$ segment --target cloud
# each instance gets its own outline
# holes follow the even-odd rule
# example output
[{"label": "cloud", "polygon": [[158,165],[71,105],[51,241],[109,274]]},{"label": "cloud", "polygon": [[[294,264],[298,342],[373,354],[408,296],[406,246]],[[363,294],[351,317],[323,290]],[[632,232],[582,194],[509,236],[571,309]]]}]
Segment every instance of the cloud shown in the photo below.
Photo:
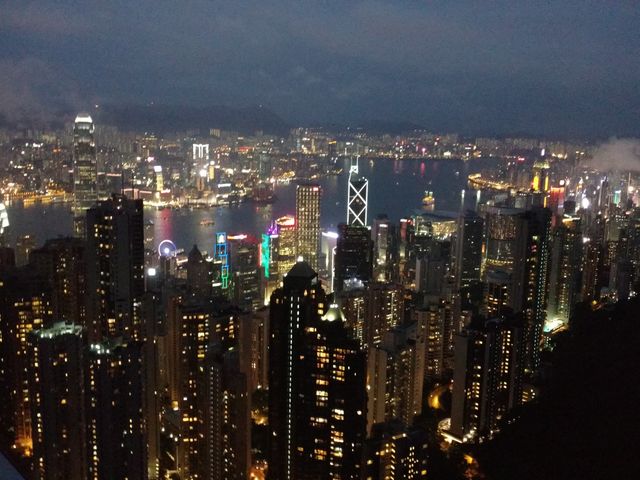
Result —
[{"label": "cloud", "polygon": [[585,164],[601,171],[640,171],[640,139],[634,138],[613,138],[608,141],[598,146],[590,159],[585,162]]},{"label": "cloud", "polygon": [[11,123],[23,123],[46,124],[60,121],[59,114],[74,109],[80,109],[83,102],[78,94],[79,90],[72,80],[57,68],[37,58],[26,58],[21,60],[0,60],[0,115],[7,121]]},{"label": "cloud", "polygon": [[[633,35],[640,20],[640,9],[606,6],[596,2],[581,2],[580,9],[571,1],[527,2],[413,1],[261,0],[226,1],[218,0],[55,0],[1,0],[0,41],[0,61],[6,70],[0,71],[0,97],[9,99],[11,113],[52,108],[47,104],[72,104],[96,97],[112,103],[227,104],[237,106],[262,103],[294,122],[355,122],[373,119],[406,120],[442,129],[510,131],[514,129],[536,133],[594,133],[637,136],[640,120],[638,81],[640,65],[634,55],[640,48],[640,37]],[[24,62],[39,79],[26,79]],[[33,62],[43,66],[40,74]]]}]

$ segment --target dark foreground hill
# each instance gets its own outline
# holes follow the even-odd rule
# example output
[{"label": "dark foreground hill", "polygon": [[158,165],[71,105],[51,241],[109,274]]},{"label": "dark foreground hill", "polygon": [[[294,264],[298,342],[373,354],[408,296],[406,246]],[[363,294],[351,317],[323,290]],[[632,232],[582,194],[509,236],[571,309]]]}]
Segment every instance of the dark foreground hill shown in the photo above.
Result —
[{"label": "dark foreground hill", "polygon": [[524,409],[520,421],[505,429],[499,437],[485,445],[477,452],[481,466],[488,480],[578,479],[585,480],[625,479],[640,478],[640,459],[639,453],[640,424],[640,300],[636,299],[610,308],[593,311],[587,306],[581,306],[573,321],[571,331],[560,338],[553,354],[552,374],[544,396],[539,402]]}]

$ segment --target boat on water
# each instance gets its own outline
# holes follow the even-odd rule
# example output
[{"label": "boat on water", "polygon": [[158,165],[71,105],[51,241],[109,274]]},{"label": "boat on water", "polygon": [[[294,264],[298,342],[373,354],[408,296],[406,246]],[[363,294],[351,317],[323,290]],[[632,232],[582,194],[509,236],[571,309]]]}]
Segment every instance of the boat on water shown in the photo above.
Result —
[{"label": "boat on water", "polygon": [[433,192],[429,191],[425,191],[425,194],[422,201],[423,206],[426,210],[433,211],[435,208],[435,199],[433,195]]},{"label": "boat on water", "polygon": [[213,226],[215,225],[215,221],[210,219],[204,219],[200,221],[200,225],[203,226]]}]

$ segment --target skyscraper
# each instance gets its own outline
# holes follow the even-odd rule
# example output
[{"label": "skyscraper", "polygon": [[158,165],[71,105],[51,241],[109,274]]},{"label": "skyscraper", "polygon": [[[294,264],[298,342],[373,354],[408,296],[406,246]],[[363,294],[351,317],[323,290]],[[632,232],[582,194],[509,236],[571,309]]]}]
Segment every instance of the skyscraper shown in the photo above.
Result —
[{"label": "skyscraper", "polygon": [[51,299],[53,314],[53,318],[64,319],[69,322],[85,326],[86,320],[86,277],[85,242],[79,238],[68,237],[48,240],[43,247],[32,251],[30,257],[30,263],[33,268],[49,285],[51,292]]},{"label": "skyscraper", "polygon": [[422,406],[425,359],[425,340],[418,328],[416,323],[409,325],[405,325],[386,332],[381,344],[369,348],[368,357],[368,431],[370,432],[374,424],[389,422],[394,420],[399,422],[406,428],[412,425],[415,416],[422,413]]},{"label": "skyscraper", "polygon": [[363,335],[365,344],[368,346],[376,345],[381,343],[385,332],[401,324],[404,319],[404,301],[403,290],[401,286],[392,284],[377,282],[372,282],[367,287],[365,293],[365,302],[366,312]]},{"label": "skyscraper", "polygon": [[508,411],[522,403],[522,385],[524,366],[523,350],[524,330],[520,321],[512,317],[488,319],[476,318],[469,327],[455,338],[455,362],[453,384],[451,423],[451,433],[461,441],[472,441],[482,438],[489,437],[499,429],[500,421]]},{"label": "skyscraper", "polygon": [[31,418],[33,437],[33,456],[34,478],[38,480],[51,480],[56,479],[83,480],[87,478],[87,447],[83,366],[83,328],[72,324],[58,323],[51,327],[32,332],[29,336],[29,391],[31,402]]},{"label": "skyscraper", "polygon": [[88,448],[88,478],[94,480],[113,478],[147,479],[147,461],[145,438],[145,425],[143,411],[143,377],[142,344],[138,342],[123,343],[119,340],[107,340],[98,344],[91,345],[86,352],[84,369],[85,383],[85,412]]},{"label": "skyscraper", "polygon": [[356,480],[361,478],[364,442],[366,434],[367,397],[366,388],[366,355],[347,327],[344,317],[336,305],[332,305],[323,317],[314,319],[305,327],[301,371],[296,387],[298,395],[294,400],[294,422],[297,426],[292,439],[295,453],[291,479],[335,479]]},{"label": "skyscraper", "polygon": [[24,455],[29,456],[32,450],[32,429],[30,405],[33,398],[30,394],[27,371],[30,362],[29,339],[30,332],[50,326],[52,316],[49,287],[45,279],[28,267],[12,271],[4,271],[0,275],[0,386],[5,407],[0,417],[5,428],[13,431],[12,441],[15,449]]},{"label": "skyscraper", "polygon": [[297,410],[299,400],[301,377],[309,373],[302,370],[299,359],[303,353],[305,328],[313,323],[326,309],[326,298],[318,279],[317,273],[305,262],[297,262],[284,278],[284,286],[275,291],[271,298],[270,314],[269,377],[269,432],[268,474],[270,480],[287,480],[296,478],[302,466],[294,442],[301,435],[297,421],[300,416]]},{"label": "skyscraper", "polygon": [[108,337],[119,337],[132,338],[137,335],[138,321],[135,317],[134,303],[144,292],[144,262],[143,205],[142,200],[130,200],[123,196],[113,194],[111,198],[100,203],[87,211],[87,249],[86,253],[87,267],[88,317],[89,321],[88,332],[90,342],[96,342]]},{"label": "skyscraper", "polygon": [[300,257],[311,266],[311,268],[317,271],[319,267],[318,257],[320,252],[320,201],[322,193],[321,187],[316,184],[299,184],[296,190],[296,210],[297,232],[297,256]]},{"label": "skyscraper", "polygon": [[282,277],[289,272],[296,262],[297,239],[296,228],[296,218],[290,215],[286,215],[277,219],[275,223],[276,224],[278,239],[277,243],[278,247],[277,252],[277,274]]},{"label": "skyscraper", "polygon": [[73,166],[74,188],[74,227],[76,235],[84,238],[84,212],[94,204],[98,198],[96,146],[94,136],[95,129],[91,115],[84,113],[79,113],[75,120],[73,132]]},{"label": "skyscraper", "polygon": [[373,271],[373,243],[371,239],[369,230],[364,226],[356,225],[340,224],[338,227],[338,237],[336,246],[334,280],[334,290],[338,292],[342,291],[344,287],[344,282],[348,280],[357,280],[363,282],[367,282],[372,279]]},{"label": "skyscraper", "polygon": [[251,441],[250,428],[251,424],[250,407],[250,397],[248,389],[248,380],[246,374],[240,370],[240,363],[237,350],[227,350],[219,343],[215,343],[207,354],[198,380],[199,392],[199,413],[202,423],[202,457],[192,478],[231,480],[246,480],[249,476]]},{"label": "skyscraper", "polygon": [[474,212],[469,211],[465,215],[460,217],[458,221],[458,227],[455,248],[455,276],[457,289],[468,287],[474,282],[480,282],[482,255],[483,225],[483,220]]},{"label": "skyscraper", "polygon": [[368,193],[368,180],[359,174],[358,157],[352,157],[349,171],[348,192],[347,215],[347,225],[354,225],[366,227],[367,223]]},{"label": "skyscraper", "polygon": [[579,297],[581,284],[582,244],[581,223],[580,218],[565,215],[553,231],[550,260],[550,273],[548,309],[549,315],[567,323],[571,316],[574,305]]}]

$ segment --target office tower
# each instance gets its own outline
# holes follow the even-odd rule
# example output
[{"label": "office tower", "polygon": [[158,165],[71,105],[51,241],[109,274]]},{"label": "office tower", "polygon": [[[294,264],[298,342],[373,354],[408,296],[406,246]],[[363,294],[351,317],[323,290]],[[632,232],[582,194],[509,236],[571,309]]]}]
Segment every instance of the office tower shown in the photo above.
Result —
[{"label": "office tower", "polygon": [[297,247],[296,256],[301,257],[309,264],[311,268],[317,271],[319,267],[318,257],[320,252],[320,203],[322,192],[321,187],[316,184],[299,184],[296,190],[296,210],[297,232]]},{"label": "office tower", "polygon": [[353,225],[367,227],[368,186],[368,180],[359,174],[358,157],[352,157],[349,172],[348,191],[347,214],[347,225]]},{"label": "office tower", "polygon": [[583,246],[580,218],[565,215],[552,232],[550,262],[550,273],[548,307],[548,315],[552,318],[567,324],[572,314],[574,305],[580,293],[581,279],[582,250]]},{"label": "office tower", "polygon": [[53,318],[64,319],[69,322],[84,326],[86,322],[86,275],[85,244],[83,240],[76,238],[69,237],[48,240],[43,247],[32,251],[30,257],[30,264],[36,272],[40,276],[48,282],[51,293],[51,301],[53,313]]},{"label": "office tower", "polygon": [[83,480],[87,478],[87,467],[88,445],[85,429],[86,425],[83,365],[83,353],[84,343],[82,327],[73,324],[57,323],[50,327],[31,332],[29,336],[29,365],[28,369],[33,445],[33,460],[34,478],[38,480],[60,479],[71,480]]},{"label": "office tower", "polygon": [[231,252],[231,263],[233,266],[233,298],[235,304],[245,311],[256,311],[263,305],[262,284],[261,272],[259,266],[259,253],[257,244],[243,240],[232,244]]},{"label": "office tower", "polygon": [[186,264],[187,278],[187,287],[190,294],[201,299],[206,299],[211,297],[213,289],[213,263],[207,262],[196,245],[190,250]]},{"label": "office tower", "polygon": [[417,324],[419,333],[425,340],[425,378],[434,381],[443,378],[445,372],[450,366],[450,360],[453,353],[454,324],[452,306],[446,300],[438,298],[432,298],[425,306],[414,311],[414,317]]},{"label": "office tower", "polygon": [[274,221],[269,227],[266,233],[261,234],[260,253],[260,264],[262,268],[264,277],[264,295],[263,299],[266,306],[270,297],[279,284],[281,276],[279,269],[279,251],[280,237],[277,224]]},{"label": "office tower", "polygon": [[94,136],[95,128],[91,116],[85,113],[81,113],[76,116],[73,131],[73,166],[74,188],[74,202],[73,206],[74,216],[74,228],[76,236],[84,237],[84,231],[85,227],[84,220],[85,211],[92,206],[98,199],[96,146]]},{"label": "office tower", "polygon": [[483,220],[475,212],[469,211],[458,219],[458,227],[455,244],[455,277],[457,290],[464,287],[469,287],[472,283],[480,281],[482,256],[483,224]]},{"label": "office tower", "polygon": [[373,243],[370,237],[370,233],[366,226],[340,224],[338,227],[338,237],[336,247],[334,277],[334,290],[337,292],[343,291],[345,282],[349,281],[362,282],[367,282],[372,279],[373,271]]},{"label": "office tower", "polygon": [[144,252],[143,229],[143,200],[130,200],[123,196],[113,195],[110,199],[103,201],[87,211],[87,243],[86,258],[87,264],[88,320],[88,338],[93,343],[109,337],[117,337],[134,338],[138,335],[139,323],[135,316],[134,303],[144,292]]},{"label": "office tower", "polygon": [[32,398],[29,391],[27,371],[29,359],[28,337],[31,331],[50,326],[52,315],[49,289],[45,279],[37,275],[28,266],[16,270],[0,273],[0,348],[2,401],[5,406],[0,417],[3,427],[8,433],[12,432],[13,438],[8,439],[21,454],[28,456],[32,453],[32,430],[30,404]]},{"label": "office tower", "polygon": [[514,317],[496,318],[486,321],[478,316],[466,330],[456,336],[455,343],[455,362],[453,383],[451,426],[451,434],[461,441],[475,441],[482,438],[489,438],[499,429],[500,421],[511,410],[522,403],[522,383],[524,368],[524,357],[525,329],[520,321]]},{"label": "office tower", "polygon": [[225,349],[217,342],[212,346],[207,354],[198,380],[199,394],[199,413],[202,423],[202,457],[191,478],[230,480],[244,480],[249,478],[251,443],[251,426],[250,399],[247,376],[240,369],[240,363],[237,351]]},{"label": "office tower", "polygon": [[366,346],[371,346],[379,344],[382,340],[384,333],[389,330],[403,323],[404,317],[404,303],[403,290],[401,286],[392,284],[377,282],[372,282],[366,287],[365,298],[366,314],[363,334]]},{"label": "office tower", "polygon": [[414,480],[427,478],[428,452],[427,433],[421,429],[407,429],[397,422],[374,425],[373,431],[365,446],[365,465],[364,478],[372,480]]},{"label": "office tower", "polygon": [[15,251],[16,259],[16,266],[23,266],[29,263],[29,257],[31,252],[35,249],[36,245],[35,239],[30,235],[19,235],[16,241],[16,247]]},{"label": "office tower", "polygon": [[386,332],[381,344],[369,348],[368,355],[368,389],[367,429],[370,433],[373,425],[394,420],[399,422],[406,428],[413,424],[415,416],[422,413],[422,405],[425,359],[425,340],[418,330],[418,325],[414,323],[409,325],[405,325]]},{"label": "office tower", "polygon": [[302,416],[297,412],[301,378],[309,373],[302,370],[302,363],[299,356],[303,354],[305,329],[326,311],[326,300],[324,292],[320,286],[317,274],[306,262],[297,262],[284,278],[283,287],[276,290],[271,298],[269,324],[270,332],[269,355],[269,430],[268,477],[272,480],[284,480],[297,478],[303,465],[295,442],[306,433],[306,427],[301,433],[297,422]]},{"label": "office tower", "polygon": [[85,413],[88,448],[88,478],[97,480],[123,478],[143,480],[147,478],[147,455],[143,406],[143,375],[142,344],[137,342],[123,343],[119,340],[110,339],[97,344],[90,345],[85,355]]},{"label": "office tower", "polygon": [[289,215],[278,218],[275,223],[277,227],[278,239],[277,273],[282,277],[287,274],[296,263],[297,236],[296,235],[296,219],[292,216]]}]

